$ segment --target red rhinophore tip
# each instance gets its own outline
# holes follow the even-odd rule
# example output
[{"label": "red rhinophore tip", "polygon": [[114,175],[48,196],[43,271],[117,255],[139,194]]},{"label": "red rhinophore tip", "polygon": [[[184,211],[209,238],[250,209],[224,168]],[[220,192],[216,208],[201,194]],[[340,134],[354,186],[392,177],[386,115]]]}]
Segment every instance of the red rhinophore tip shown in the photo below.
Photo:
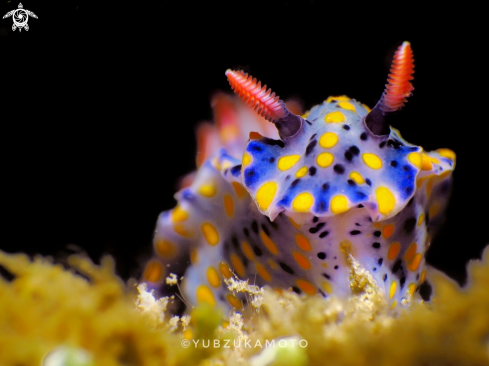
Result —
[{"label": "red rhinophore tip", "polygon": [[382,107],[383,112],[393,112],[401,109],[414,88],[410,82],[413,78],[414,68],[414,63],[412,50],[409,42],[404,42],[397,50],[395,54],[386,87],[379,103]]},{"label": "red rhinophore tip", "polygon": [[269,89],[267,90],[266,85],[261,86],[261,82],[257,82],[256,78],[252,78],[252,76],[247,74],[242,71],[234,71],[228,69],[225,73],[234,92],[240,96],[244,102],[251,106],[262,116],[269,121],[274,123],[287,116],[288,111],[283,102]]}]

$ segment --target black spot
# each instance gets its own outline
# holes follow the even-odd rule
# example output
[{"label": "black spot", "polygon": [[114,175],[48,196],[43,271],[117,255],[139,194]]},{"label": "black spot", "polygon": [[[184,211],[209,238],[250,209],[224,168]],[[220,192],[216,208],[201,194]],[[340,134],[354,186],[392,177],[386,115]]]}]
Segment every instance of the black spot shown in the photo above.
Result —
[{"label": "black spot", "polygon": [[256,221],[253,221],[252,224],[252,229],[255,234],[258,234],[258,225]]},{"label": "black spot", "polygon": [[254,143],[249,145],[249,149],[257,152],[262,152],[263,150],[262,146],[261,146],[256,143]]},{"label": "black spot", "polygon": [[419,293],[421,297],[424,301],[429,301],[432,293],[432,289],[431,285],[427,282],[425,282],[419,286]]},{"label": "black spot", "polygon": [[398,259],[394,264],[392,267],[392,272],[394,273],[398,271],[400,269],[401,265],[402,264],[401,259]]},{"label": "black spot", "polygon": [[309,170],[309,174],[310,176],[314,176],[316,172],[316,168],[314,167],[310,167]]},{"label": "black spot", "polygon": [[272,163],[276,160],[275,159],[274,157],[270,157],[269,160],[270,163]]},{"label": "black spot", "polygon": [[378,264],[379,266],[383,264],[383,258],[379,258],[378,260]]},{"label": "black spot", "polygon": [[335,172],[339,174],[343,174],[345,170],[345,168],[340,164],[336,164],[333,169],[334,169]]},{"label": "black spot", "polygon": [[384,274],[383,279],[384,283],[387,279],[387,274]]},{"label": "black spot", "polygon": [[360,139],[363,141],[366,141],[367,139],[367,134],[368,133],[364,132],[360,135]]},{"label": "black spot", "polygon": [[348,131],[349,129],[350,131],[350,126],[348,125],[343,125],[342,128]]},{"label": "black spot", "polygon": [[325,252],[319,252],[318,254],[317,252],[317,257],[322,260],[326,259],[327,256]]},{"label": "black spot", "polygon": [[361,199],[366,199],[367,197],[367,195],[362,192],[358,191],[355,192],[357,198],[360,200]]},{"label": "black spot", "polygon": [[327,296],[322,290],[318,288],[318,292],[320,292],[320,293],[323,297],[327,297]]},{"label": "black spot", "polygon": [[361,226],[361,224],[357,223],[354,224],[357,226]]},{"label": "black spot", "polygon": [[312,125],[312,123],[306,119],[305,122],[310,125]]},{"label": "black spot", "polygon": [[398,148],[405,145],[401,142],[397,140],[389,139],[387,142],[388,145],[393,147],[393,148],[397,150],[398,149],[400,149]]},{"label": "black spot", "polygon": [[329,183],[324,183],[322,186],[322,190],[325,191],[329,189]]},{"label": "black spot", "polygon": [[418,281],[420,276],[419,272],[416,276],[416,281]]},{"label": "black spot", "polygon": [[430,217],[428,211],[425,213],[425,224],[428,225],[430,220]]},{"label": "black spot", "polygon": [[334,268],[336,270],[339,268],[338,265],[335,265]]},{"label": "black spot", "polygon": [[294,271],[289,266],[282,262],[279,262],[280,267],[286,272],[292,275],[294,274]]},{"label": "black spot", "polygon": [[374,242],[372,245],[372,247],[376,249],[380,248],[381,244],[377,242]]},{"label": "black spot", "polygon": [[285,145],[284,142],[280,140],[276,140],[264,137],[260,140],[260,141],[265,144],[271,146],[280,146],[282,149]]},{"label": "black spot", "polygon": [[362,233],[358,230],[354,230],[350,232],[350,235],[357,235]]},{"label": "black spot", "polygon": [[344,153],[345,159],[348,159],[346,160],[351,161],[353,158],[353,154],[348,150]]},{"label": "black spot", "polygon": [[365,207],[361,204],[360,204],[356,207],[358,208],[362,208]]},{"label": "black spot", "polygon": [[296,286],[292,286],[292,290],[299,295],[301,294],[301,290],[297,287]]},{"label": "black spot", "polygon": [[255,170],[252,168],[250,168],[246,170],[245,173],[246,177],[248,178],[252,178],[255,174]]},{"label": "black spot", "polygon": [[350,146],[349,150],[352,154],[356,156],[358,155],[360,151],[357,146],[353,145],[351,146]]},{"label": "black spot", "polygon": [[379,148],[383,148],[385,146],[386,142],[387,141],[384,141],[379,144]]},{"label": "black spot", "polygon": [[351,179],[348,179],[347,182],[349,185],[354,186],[357,184]]},{"label": "black spot", "polygon": [[246,267],[247,269],[249,262],[248,260],[244,255],[240,255],[240,257],[243,263],[244,267]]},{"label": "black spot", "polygon": [[243,231],[245,235],[245,236],[249,236],[249,230],[246,228],[244,228]]},{"label": "black spot", "polygon": [[330,276],[328,274],[324,273],[322,273],[322,276],[329,280],[330,278]]},{"label": "black spot", "polygon": [[290,179],[290,175],[287,175],[285,178],[285,180],[289,180]]},{"label": "black spot", "polygon": [[381,233],[381,231],[376,231],[372,234],[376,237],[380,237]]},{"label": "black spot", "polygon": [[326,203],[324,201],[320,201],[319,206],[319,210],[324,211],[326,207]]},{"label": "black spot", "polygon": [[404,172],[405,171],[409,171],[410,170],[409,166],[405,165],[403,167]]},{"label": "black spot", "polygon": [[376,271],[378,269],[375,267],[374,266],[373,271]]},{"label": "black spot", "polygon": [[257,246],[253,246],[253,251],[256,256],[261,256],[262,254],[262,250]]},{"label": "black spot", "polygon": [[416,223],[416,219],[414,218],[408,218],[404,223],[404,224],[403,228],[406,233],[410,233],[414,228]]},{"label": "black spot", "polygon": [[399,281],[400,281],[400,288],[403,289],[406,279],[404,276],[402,277],[401,277]]},{"label": "black spot", "polygon": [[299,183],[300,179],[299,177],[298,179],[296,179],[292,182],[290,186],[293,187],[294,187]]},{"label": "black spot", "polygon": [[414,201],[414,197],[412,197],[408,202],[406,205],[406,207],[410,207],[408,206],[412,205],[413,201]]},{"label": "black spot", "polygon": [[395,167],[399,166],[398,165],[398,162],[394,160],[393,159],[390,163],[390,166]]},{"label": "black spot", "polygon": [[317,144],[317,140],[314,140],[310,142],[307,147],[305,151],[305,156],[308,156],[312,151],[316,145]]},{"label": "black spot", "polygon": [[317,233],[321,228],[325,226],[325,222],[321,222],[323,223],[320,223],[314,227],[309,229],[309,232],[315,234],[313,233]]},{"label": "black spot", "polygon": [[413,187],[411,186],[409,186],[404,189],[406,194],[408,195],[412,195],[411,194],[413,191]]},{"label": "black spot", "polygon": [[313,140],[317,135],[318,134],[313,134],[310,139],[309,141]]},{"label": "black spot", "polygon": [[233,236],[232,239],[233,246],[237,249],[239,249],[239,242],[237,238],[235,237],[237,236]]},{"label": "black spot", "polygon": [[271,226],[275,229],[278,229],[279,227],[279,226],[276,221],[272,222],[267,216],[264,216],[268,219],[267,220]]},{"label": "black spot", "polygon": [[263,230],[267,236],[270,236],[270,233],[267,227],[263,224],[261,226]]},{"label": "black spot", "polygon": [[314,216],[312,221],[315,223],[320,219],[316,216]]},{"label": "black spot", "polygon": [[330,233],[327,231],[322,232],[319,236],[321,238],[327,237],[326,236]]},{"label": "black spot", "polygon": [[238,165],[232,168],[231,171],[232,174],[235,175],[239,174],[241,170],[242,166],[241,164],[239,165]]},{"label": "black spot", "polygon": [[365,181],[367,185],[371,186],[372,183],[371,183],[370,179],[367,178]]}]

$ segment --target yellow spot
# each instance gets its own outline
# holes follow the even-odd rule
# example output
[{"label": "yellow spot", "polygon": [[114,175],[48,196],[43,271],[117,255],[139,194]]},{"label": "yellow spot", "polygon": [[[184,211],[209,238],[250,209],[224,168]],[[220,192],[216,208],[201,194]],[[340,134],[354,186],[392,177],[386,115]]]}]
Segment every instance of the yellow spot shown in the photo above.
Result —
[{"label": "yellow spot", "polygon": [[383,237],[386,239],[390,238],[393,235],[394,231],[395,228],[393,224],[388,224],[383,228],[382,233]]},{"label": "yellow spot", "polygon": [[328,113],[325,117],[325,122],[330,123],[340,123],[345,121],[345,117],[342,112],[336,111],[334,112]]},{"label": "yellow spot", "polygon": [[269,273],[262,264],[258,263],[256,263],[256,268],[257,272],[265,281],[269,281],[271,280],[271,276]]},{"label": "yellow spot", "polygon": [[436,203],[433,203],[429,208],[429,217],[432,218],[436,216],[440,211],[440,205]]},{"label": "yellow spot", "polygon": [[321,265],[322,267],[327,268],[328,268],[327,263],[322,262]]},{"label": "yellow spot", "polygon": [[197,250],[196,249],[192,249],[190,253],[190,260],[192,265],[198,264],[199,260],[199,255]]},{"label": "yellow spot", "polygon": [[246,152],[243,153],[242,162],[242,167],[246,167],[247,166],[252,162],[252,158],[251,155]]},{"label": "yellow spot", "polygon": [[394,309],[397,305],[397,299],[396,301],[395,299],[391,305],[391,309]]},{"label": "yellow spot", "polygon": [[171,214],[171,215],[173,222],[180,222],[185,221],[188,217],[188,213],[177,205],[173,210]]},{"label": "yellow spot", "polygon": [[305,113],[300,116],[304,119],[306,119],[307,118],[310,112],[311,111],[306,111]]},{"label": "yellow spot", "polygon": [[278,255],[278,250],[276,245],[264,231],[260,231],[260,236],[262,241],[267,248],[272,254],[277,255]]},{"label": "yellow spot", "polygon": [[399,253],[401,246],[399,242],[393,242],[389,247],[388,253],[387,256],[389,260],[394,260],[397,256]]},{"label": "yellow spot", "polygon": [[455,161],[456,157],[456,155],[452,150],[445,148],[441,148],[437,150],[436,150],[441,156],[449,159]]},{"label": "yellow spot", "polygon": [[212,306],[214,306],[216,302],[213,294],[209,287],[205,285],[200,285],[197,287],[196,294],[197,302],[200,303],[207,303],[211,305]]},{"label": "yellow spot", "polygon": [[411,271],[417,271],[422,260],[422,256],[420,253],[416,253],[414,257],[411,262],[407,265],[407,268]]},{"label": "yellow spot", "polygon": [[246,257],[250,260],[254,260],[254,254],[252,249],[250,245],[247,241],[242,241],[241,245],[243,253],[244,253]]},{"label": "yellow spot", "polygon": [[246,191],[242,185],[241,184],[236,182],[232,182],[232,185],[235,191],[238,198],[242,198],[246,195]]},{"label": "yellow spot", "polygon": [[319,140],[319,145],[324,148],[330,148],[336,145],[338,141],[338,135],[333,132],[327,132],[323,134]]},{"label": "yellow spot", "polygon": [[313,295],[316,294],[316,290],[314,286],[309,282],[305,280],[299,279],[296,281],[297,287],[298,287],[305,293],[309,295]]},{"label": "yellow spot", "polygon": [[440,162],[437,158],[433,157],[430,156],[429,158],[431,162],[436,164],[440,164]]},{"label": "yellow spot", "polygon": [[316,161],[319,166],[323,168],[329,167],[333,162],[334,160],[334,155],[328,152],[324,152],[320,154],[317,157]]},{"label": "yellow spot", "polygon": [[214,185],[212,184],[208,184],[201,186],[199,189],[199,193],[204,196],[207,197],[213,197],[216,193],[216,189]]},{"label": "yellow spot", "polygon": [[210,285],[216,288],[220,286],[221,285],[221,281],[219,277],[219,275],[217,271],[214,267],[210,266],[211,267],[208,267],[206,274],[207,275],[207,279]]},{"label": "yellow spot", "polygon": [[227,263],[223,261],[219,263],[219,270],[222,275],[227,279],[231,278],[232,277],[232,273]]},{"label": "yellow spot", "polygon": [[230,257],[232,265],[235,271],[240,277],[244,277],[245,273],[245,269],[243,263],[235,253],[232,253]]},{"label": "yellow spot", "polygon": [[234,213],[234,204],[232,199],[230,195],[226,194],[225,194],[223,198],[225,211],[227,216],[230,218],[232,218]]},{"label": "yellow spot", "polygon": [[300,212],[308,212],[314,202],[314,198],[311,194],[307,192],[303,192],[303,193],[298,194],[295,198],[292,203],[292,207],[295,211]]},{"label": "yellow spot", "polygon": [[274,270],[278,268],[278,266],[272,259],[268,259],[268,263],[270,267],[270,268],[274,269]]},{"label": "yellow spot", "polygon": [[432,170],[433,168],[433,164],[429,157],[426,153],[422,153],[421,156],[421,169],[424,170]]},{"label": "yellow spot", "polygon": [[293,155],[285,156],[281,157],[278,162],[278,166],[279,170],[284,171],[289,169],[295,165],[298,161],[300,159],[300,155],[295,154],[297,155]]},{"label": "yellow spot", "polygon": [[334,101],[339,101],[337,102],[344,101],[349,101],[350,99],[349,97],[345,96],[330,96],[324,101],[328,103]]},{"label": "yellow spot", "polygon": [[219,240],[219,235],[215,227],[211,224],[206,222],[201,225],[201,230],[208,244],[209,244],[213,246],[218,244]]},{"label": "yellow spot", "polygon": [[415,242],[413,242],[409,247],[407,251],[405,252],[404,259],[409,262],[410,261],[411,261],[416,253],[417,249],[417,243]]},{"label": "yellow spot", "polygon": [[417,152],[410,152],[412,153],[408,154],[408,160],[415,166],[419,169],[422,167],[422,160],[421,155]]},{"label": "yellow spot", "polygon": [[156,253],[161,257],[166,258],[173,256],[176,252],[176,251],[175,247],[173,243],[167,240],[163,239],[157,239],[154,244]]},{"label": "yellow spot", "polygon": [[183,224],[174,224],[173,227],[174,231],[180,235],[186,237],[191,237],[192,235],[192,233],[186,230]]},{"label": "yellow spot", "polygon": [[310,269],[311,267],[311,265],[307,258],[301,254],[296,251],[293,251],[292,253],[295,260],[302,269]]},{"label": "yellow spot", "polygon": [[362,106],[368,111],[366,112],[370,112],[371,111],[370,107],[369,107],[365,104],[362,103]]},{"label": "yellow spot", "polygon": [[432,190],[435,180],[435,178],[432,178],[428,180],[426,187],[426,194],[427,198],[429,198],[432,192]]},{"label": "yellow spot", "polygon": [[295,240],[297,244],[302,250],[306,251],[310,251],[311,249],[311,245],[308,239],[304,236],[300,234],[296,234],[295,236]]},{"label": "yellow spot", "polygon": [[424,270],[422,270],[420,275],[419,284],[420,284],[424,283],[426,275],[426,271]]},{"label": "yellow spot", "polygon": [[184,336],[184,339],[189,340],[191,340],[193,337],[193,333],[191,329],[189,328],[188,328],[183,332]]},{"label": "yellow spot", "polygon": [[416,284],[412,283],[411,282],[408,286],[408,291],[411,296],[413,296],[415,291],[416,291]]},{"label": "yellow spot", "polygon": [[391,284],[389,294],[389,299],[392,299],[394,296],[396,292],[397,286],[397,284],[394,280]]},{"label": "yellow spot", "polygon": [[365,182],[361,174],[355,171],[352,171],[349,176],[349,178],[356,182],[359,185],[364,183]]},{"label": "yellow spot", "polygon": [[425,217],[425,214],[422,212],[419,216],[417,225],[418,227],[421,226],[424,221]]},{"label": "yellow spot", "polygon": [[384,187],[378,187],[376,190],[376,197],[377,199],[379,212],[384,215],[388,214],[394,209],[395,205],[395,198],[394,196],[388,188]]},{"label": "yellow spot", "polygon": [[147,282],[159,282],[162,280],[164,273],[164,269],[161,263],[155,260],[150,260],[152,261],[149,261],[145,269],[143,276],[143,280]]},{"label": "yellow spot", "polygon": [[291,217],[288,217],[288,218],[291,223],[296,229],[300,229],[301,225],[297,224]]},{"label": "yellow spot", "polygon": [[330,204],[331,212],[335,214],[339,214],[348,210],[348,201],[345,195],[335,195],[331,200]]},{"label": "yellow spot", "polygon": [[382,162],[380,158],[376,155],[372,153],[364,153],[362,156],[364,163],[369,167],[373,169],[380,169],[382,166]]},{"label": "yellow spot", "polygon": [[233,295],[229,293],[229,294],[226,295],[226,298],[230,305],[235,308],[240,309],[244,306],[243,305],[242,302]]},{"label": "yellow spot", "polygon": [[304,166],[304,167],[301,168],[297,171],[296,176],[296,177],[300,178],[306,175],[308,170],[308,168]]},{"label": "yellow spot", "polygon": [[321,284],[323,289],[324,289],[327,294],[331,294],[332,293],[332,289],[331,285],[327,282],[322,282]]},{"label": "yellow spot", "polygon": [[256,200],[261,210],[265,210],[269,207],[273,200],[275,196],[277,189],[277,183],[275,182],[267,182],[260,186],[260,187],[257,191],[256,196]]},{"label": "yellow spot", "polygon": [[339,102],[338,105],[342,108],[348,110],[352,110],[350,111],[356,112],[355,106],[351,103],[349,102]]}]

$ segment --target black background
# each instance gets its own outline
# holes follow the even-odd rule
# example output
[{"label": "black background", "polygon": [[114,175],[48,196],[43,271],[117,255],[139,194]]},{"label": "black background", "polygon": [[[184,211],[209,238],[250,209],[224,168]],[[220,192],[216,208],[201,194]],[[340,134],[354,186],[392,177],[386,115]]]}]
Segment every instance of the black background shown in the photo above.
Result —
[{"label": "black background", "polygon": [[[0,19],[1,141],[2,220],[0,235],[0,250],[51,255],[61,262],[72,249],[71,243],[86,251],[96,262],[105,253],[116,257],[118,273],[124,278],[139,276],[144,262],[151,254],[151,239],[158,212],[173,208],[176,179],[194,169],[195,144],[194,127],[200,121],[213,119],[209,99],[216,90],[230,91],[224,73],[227,68],[243,68],[273,88],[283,98],[300,97],[307,109],[331,95],[346,94],[373,107],[382,93],[394,51],[405,40],[410,41],[414,50],[416,69],[413,95],[395,127],[399,128],[404,138],[429,150],[444,147],[452,148],[458,156],[454,179],[454,191],[446,217],[446,225],[428,252],[428,261],[461,282],[464,278],[466,261],[479,257],[489,238],[487,223],[489,205],[488,188],[487,140],[484,128],[488,124],[487,61],[481,54],[485,41],[477,22],[464,18],[463,14],[426,15],[423,9],[404,11],[402,20],[397,14],[374,18],[367,12],[358,20],[352,20],[347,4],[341,13],[320,9],[315,3],[301,9],[296,5],[285,5],[269,12],[246,9],[175,9],[166,3],[150,4],[87,5],[79,2],[47,3],[23,0],[24,8],[33,11],[39,19],[29,19],[30,31],[11,31],[12,18]],[[16,8],[19,3],[3,1],[0,8],[2,15]]]}]

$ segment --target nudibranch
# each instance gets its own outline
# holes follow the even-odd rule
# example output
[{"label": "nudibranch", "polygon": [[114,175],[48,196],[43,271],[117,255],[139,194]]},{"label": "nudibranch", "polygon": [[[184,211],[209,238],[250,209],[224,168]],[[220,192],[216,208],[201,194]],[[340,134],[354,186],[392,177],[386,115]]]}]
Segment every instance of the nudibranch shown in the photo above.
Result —
[{"label": "nudibranch", "polygon": [[198,131],[197,173],[186,180],[185,186],[176,195],[178,206],[159,215],[154,240],[154,255],[145,268],[143,280],[158,286],[170,272],[183,276],[182,293],[191,305],[204,301],[213,305],[241,308],[244,302],[228,291],[224,280],[235,275],[256,285],[293,290],[300,294],[351,297],[352,259],[357,267],[367,271],[392,307],[408,301],[425,278],[425,253],[442,218],[451,186],[451,175],[455,165],[455,154],[447,148],[426,153],[421,147],[408,143],[389,123],[402,108],[413,89],[411,82],[414,71],[413,55],[410,43],[404,42],[396,51],[387,85],[379,101],[371,111],[366,105],[344,96],[330,97],[301,116],[258,81],[242,71],[225,71],[231,86],[243,101],[224,94],[217,94],[212,101],[216,123],[201,126]]}]

